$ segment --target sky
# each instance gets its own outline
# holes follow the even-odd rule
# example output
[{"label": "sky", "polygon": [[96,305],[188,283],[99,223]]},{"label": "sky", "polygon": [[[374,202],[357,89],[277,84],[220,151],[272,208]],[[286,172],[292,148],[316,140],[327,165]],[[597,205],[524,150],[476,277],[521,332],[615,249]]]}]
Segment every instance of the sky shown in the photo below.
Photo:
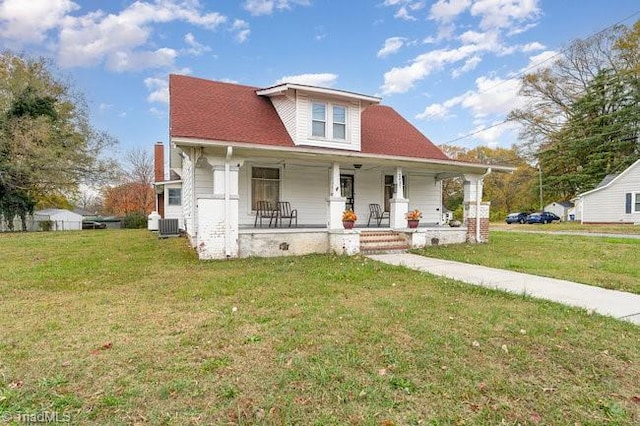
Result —
[{"label": "sky", "polygon": [[522,75],[552,62],[572,40],[589,36],[616,23],[630,25],[640,18],[640,3],[636,0],[240,0],[235,1],[175,0],[0,0],[0,48],[53,59],[59,71],[87,100],[94,126],[111,134],[119,141],[117,156],[135,148],[150,149],[156,141],[168,142],[168,75],[174,73],[265,88],[283,82],[303,83],[382,97],[382,103],[395,109],[436,144],[452,144],[467,148],[478,146],[507,147],[519,142],[517,123],[501,124],[511,109],[523,104],[518,92]]}]

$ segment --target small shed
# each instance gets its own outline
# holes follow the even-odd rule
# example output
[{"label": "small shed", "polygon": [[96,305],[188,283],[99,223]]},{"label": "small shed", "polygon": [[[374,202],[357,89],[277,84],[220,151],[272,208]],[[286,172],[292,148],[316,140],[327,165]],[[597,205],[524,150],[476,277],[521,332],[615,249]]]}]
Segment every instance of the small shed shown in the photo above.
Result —
[{"label": "small shed", "polygon": [[45,209],[43,210],[35,211],[33,215],[38,222],[44,222],[49,221],[51,225],[49,229],[53,231],[72,230],[82,230],[82,224],[83,216],[77,213],[64,209]]},{"label": "small shed", "polygon": [[556,214],[563,221],[569,220],[569,211],[574,207],[573,203],[566,201],[562,201],[558,202],[553,202],[545,206],[544,211],[550,212]]}]

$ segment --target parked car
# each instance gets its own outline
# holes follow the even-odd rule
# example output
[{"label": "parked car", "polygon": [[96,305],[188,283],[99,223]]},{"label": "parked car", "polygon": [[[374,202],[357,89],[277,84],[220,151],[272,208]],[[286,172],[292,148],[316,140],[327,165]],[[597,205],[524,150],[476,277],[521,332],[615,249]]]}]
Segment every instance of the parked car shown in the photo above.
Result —
[{"label": "parked car", "polygon": [[526,221],[528,214],[529,213],[523,212],[516,212],[514,213],[510,213],[506,218],[506,223],[508,224],[517,223],[524,224]]},{"label": "parked car", "polygon": [[100,222],[94,221],[83,221],[82,224],[82,228],[83,230],[90,229],[106,229],[107,225],[108,224]]},{"label": "parked car", "polygon": [[544,211],[540,213],[533,213],[528,216],[526,220],[528,224],[540,223],[542,224],[551,223],[555,221],[559,221],[562,219],[553,213]]}]

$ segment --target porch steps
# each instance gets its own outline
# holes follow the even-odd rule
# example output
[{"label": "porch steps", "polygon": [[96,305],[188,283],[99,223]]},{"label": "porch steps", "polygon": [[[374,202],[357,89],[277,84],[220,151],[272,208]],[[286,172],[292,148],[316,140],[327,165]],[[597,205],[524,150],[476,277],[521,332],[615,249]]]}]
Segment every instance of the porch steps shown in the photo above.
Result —
[{"label": "porch steps", "polygon": [[409,247],[409,246],[405,238],[398,233],[393,231],[362,231],[360,234],[360,250],[361,254],[401,253],[406,251]]}]

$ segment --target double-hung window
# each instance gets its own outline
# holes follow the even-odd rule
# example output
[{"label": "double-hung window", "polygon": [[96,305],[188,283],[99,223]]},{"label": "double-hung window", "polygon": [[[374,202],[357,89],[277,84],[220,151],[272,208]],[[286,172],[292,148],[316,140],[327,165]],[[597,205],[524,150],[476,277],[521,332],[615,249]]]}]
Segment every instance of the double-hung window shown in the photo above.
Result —
[{"label": "double-hung window", "polygon": [[636,213],[640,213],[640,192],[638,193],[634,193],[634,207],[633,212]]},{"label": "double-hung window", "polygon": [[347,108],[342,105],[316,101],[311,102],[311,137],[330,140],[345,141],[347,138]]},{"label": "double-hung window", "polygon": [[169,188],[168,191],[168,205],[173,206],[177,206],[181,205],[181,189],[179,188]]},{"label": "double-hung window", "polygon": [[334,105],[332,106],[333,114],[333,139],[346,140],[346,108],[342,106]]},{"label": "double-hung window", "polygon": [[252,210],[256,210],[257,201],[267,201],[274,207],[279,200],[280,178],[280,168],[256,167],[252,167],[251,186],[252,199],[251,202]]},{"label": "double-hung window", "polygon": [[317,137],[326,138],[326,121],[327,104],[323,103],[313,102],[312,105],[312,136]]}]

